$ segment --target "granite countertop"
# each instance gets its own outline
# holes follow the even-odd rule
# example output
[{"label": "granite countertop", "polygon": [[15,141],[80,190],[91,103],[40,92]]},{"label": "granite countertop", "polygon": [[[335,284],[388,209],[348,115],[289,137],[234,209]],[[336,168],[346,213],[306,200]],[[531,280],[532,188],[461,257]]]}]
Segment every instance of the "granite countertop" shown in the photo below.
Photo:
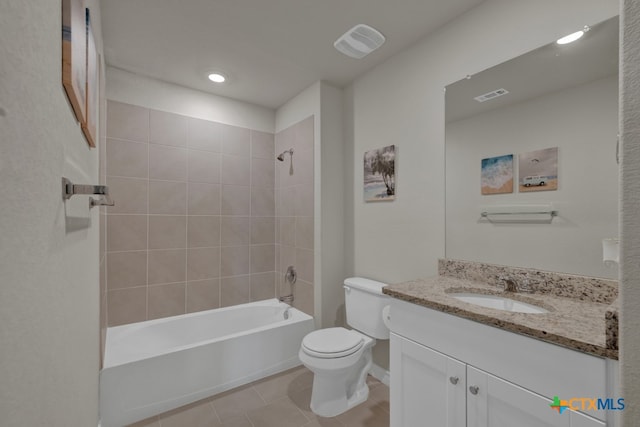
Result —
[{"label": "granite countertop", "polygon": [[[584,297],[584,292],[578,297],[560,296],[556,293],[543,292],[525,293],[505,292],[494,284],[441,275],[436,277],[409,281],[384,287],[382,292],[395,298],[520,334],[594,355],[614,359],[618,359],[617,334],[617,305],[610,299]],[[487,308],[457,300],[448,294],[455,292],[466,292],[499,295],[544,308],[549,312],[542,314],[525,314]]]}]

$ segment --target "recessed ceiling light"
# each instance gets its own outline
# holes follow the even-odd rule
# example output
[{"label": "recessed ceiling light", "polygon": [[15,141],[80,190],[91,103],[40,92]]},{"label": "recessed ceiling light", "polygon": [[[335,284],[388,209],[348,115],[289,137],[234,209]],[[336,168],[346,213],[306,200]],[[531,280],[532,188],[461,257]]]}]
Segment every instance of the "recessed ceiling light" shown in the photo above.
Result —
[{"label": "recessed ceiling light", "polygon": [[589,31],[589,27],[585,26],[583,30],[572,33],[557,40],[557,44],[563,45],[564,44],[568,44],[573,42],[579,39],[583,36],[585,32]]},{"label": "recessed ceiling light", "polygon": [[223,83],[227,80],[225,76],[223,74],[219,73],[215,72],[217,73],[210,73],[208,76],[209,80],[216,83]]}]

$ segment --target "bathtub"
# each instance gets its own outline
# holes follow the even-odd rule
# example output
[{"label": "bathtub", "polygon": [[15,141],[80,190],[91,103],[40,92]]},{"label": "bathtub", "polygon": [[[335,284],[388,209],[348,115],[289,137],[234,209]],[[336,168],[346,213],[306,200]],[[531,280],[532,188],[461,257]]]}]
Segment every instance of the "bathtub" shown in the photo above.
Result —
[{"label": "bathtub", "polygon": [[299,365],[298,353],[303,337],[314,328],[312,317],[275,299],[108,328],[103,368],[100,374],[100,405],[101,427],[121,427]]}]

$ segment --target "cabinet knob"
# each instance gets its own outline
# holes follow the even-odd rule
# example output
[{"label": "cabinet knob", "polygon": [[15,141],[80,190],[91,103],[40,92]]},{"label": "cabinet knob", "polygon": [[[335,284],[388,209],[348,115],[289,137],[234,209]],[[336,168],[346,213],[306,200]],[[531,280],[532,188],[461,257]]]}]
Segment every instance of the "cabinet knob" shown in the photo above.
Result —
[{"label": "cabinet knob", "polygon": [[458,383],[459,379],[458,377],[450,377],[449,379],[451,383],[451,384],[456,385]]},{"label": "cabinet knob", "polygon": [[478,386],[471,386],[470,385],[469,390],[471,393],[471,394],[476,395],[478,394],[479,388]]}]

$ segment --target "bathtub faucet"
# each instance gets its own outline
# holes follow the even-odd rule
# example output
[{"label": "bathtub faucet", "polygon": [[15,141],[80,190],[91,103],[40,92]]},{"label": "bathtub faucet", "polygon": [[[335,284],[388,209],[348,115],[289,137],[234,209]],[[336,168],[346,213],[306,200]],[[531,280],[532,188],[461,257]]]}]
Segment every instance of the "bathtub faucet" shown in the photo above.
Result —
[{"label": "bathtub faucet", "polygon": [[294,296],[293,293],[291,294],[283,296],[281,296],[277,299],[281,302],[284,302],[290,305],[292,304],[294,300]]}]

